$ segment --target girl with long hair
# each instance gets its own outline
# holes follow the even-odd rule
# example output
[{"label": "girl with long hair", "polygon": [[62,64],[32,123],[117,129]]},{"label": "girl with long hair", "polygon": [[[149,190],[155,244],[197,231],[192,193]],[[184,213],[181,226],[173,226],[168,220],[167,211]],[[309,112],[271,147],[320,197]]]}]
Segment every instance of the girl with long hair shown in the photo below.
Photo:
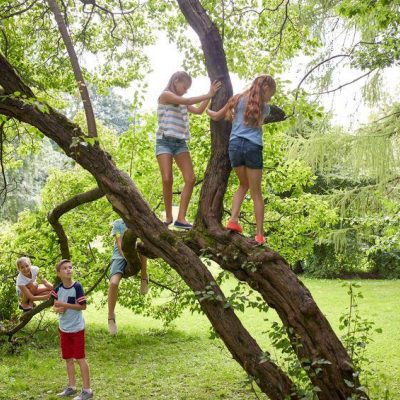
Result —
[{"label": "girl with long hair", "polygon": [[233,198],[231,217],[227,224],[227,229],[241,233],[242,229],[238,221],[241,206],[249,188],[254,205],[256,224],[256,232],[255,239],[258,244],[265,243],[263,227],[264,211],[264,202],[261,191],[261,183],[263,164],[263,158],[262,125],[270,110],[268,103],[276,91],[276,82],[270,75],[263,75],[254,79],[249,89],[239,94],[232,96],[224,107],[218,111],[206,110],[210,118],[217,121],[223,118],[232,122],[232,129],[229,142],[229,156],[232,167],[235,171],[239,180],[239,186]]}]

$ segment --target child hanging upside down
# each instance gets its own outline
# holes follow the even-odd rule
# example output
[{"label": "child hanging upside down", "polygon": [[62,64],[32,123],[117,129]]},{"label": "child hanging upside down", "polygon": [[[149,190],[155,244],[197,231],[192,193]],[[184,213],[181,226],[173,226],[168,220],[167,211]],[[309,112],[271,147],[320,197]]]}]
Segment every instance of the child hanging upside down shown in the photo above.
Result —
[{"label": "child hanging upside down", "polygon": [[[16,287],[17,293],[21,299],[19,308],[25,311],[31,310],[34,306],[34,301],[43,300],[47,300],[50,296],[51,290],[53,289],[53,285],[39,275],[39,268],[32,265],[31,260],[27,257],[21,257],[16,262],[19,273],[16,280]],[[42,284],[37,284],[37,279],[40,279]]]}]

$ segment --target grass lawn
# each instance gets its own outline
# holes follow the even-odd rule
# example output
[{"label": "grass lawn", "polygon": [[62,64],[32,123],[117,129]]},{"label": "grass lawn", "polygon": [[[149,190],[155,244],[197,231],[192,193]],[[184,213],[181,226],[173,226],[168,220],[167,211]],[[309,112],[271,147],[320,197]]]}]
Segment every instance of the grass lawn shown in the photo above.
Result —
[{"label": "grass lawn", "polygon": [[[92,385],[97,399],[159,399],[200,400],[229,399],[234,400],[257,399],[246,380],[246,375],[218,340],[209,340],[209,322],[204,316],[187,313],[176,321],[173,328],[164,330],[159,321],[132,314],[129,310],[117,307],[118,334],[116,338],[109,337],[106,327],[106,310],[95,308],[100,299],[96,299],[85,312],[87,328],[87,355],[91,370]],[[65,386],[66,374],[64,362],[59,357],[57,325],[53,318],[47,325],[47,330],[38,333],[24,345],[17,348],[14,354],[10,354],[8,345],[3,345],[0,351],[0,399],[56,399],[55,394]],[[375,372],[370,383],[372,399],[400,399],[400,281],[361,281],[361,290],[365,298],[359,301],[359,308],[362,316],[372,321],[383,330],[382,334],[374,333],[372,342],[366,351]],[[347,288],[342,287],[343,281],[304,279],[305,283],[336,331],[340,315],[344,312],[348,304]],[[239,314],[245,325],[256,338],[264,349],[271,351],[266,332],[268,325],[258,311],[251,309]],[[270,311],[267,318],[273,321],[277,317]],[[391,396],[384,396],[386,386]]]}]

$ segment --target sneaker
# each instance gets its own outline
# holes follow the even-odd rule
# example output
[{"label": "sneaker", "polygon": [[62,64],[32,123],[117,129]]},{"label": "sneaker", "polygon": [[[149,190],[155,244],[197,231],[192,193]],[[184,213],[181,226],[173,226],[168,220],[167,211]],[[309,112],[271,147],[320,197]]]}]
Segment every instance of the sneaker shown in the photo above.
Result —
[{"label": "sneaker", "polygon": [[93,398],[93,392],[91,389],[90,391],[82,390],[80,394],[72,399],[75,400],[85,400]]},{"label": "sneaker", "polygon": [[20,304],[19,307],[19,309],[23,311],[23,312],[27,312],[32,310],[34,308],[32,307],[26,306],[26,304]]},{"label": "sneaker", "polygon": [[77,393],[77,392],[76,388],[70,387],[70,386],[66,388],[60,393],[56,395],[59,397],[66,397],[71,396]]},{"label": "sneaker", "polygon": [[192,224],[188,223],[184,223],[177,221],[174,222],[174,227],[181,229],[189,230],[193,228]]},{"label": "sneaker", "polygon": [[142,295],[146,295],[148,293],[149,289],[149,278],[141,278],[140,293]]},{"label": "sneaker", "polygon": [[172,219],[169,221],[163,221],[164,226],[168,227],[173,221]]},{"label": "sneaker", "polygon": [[229,220],[226,226],[227,229],[235,232],[242,233],[243,231],[242,227],[236,222],[232,220]]},{"label": "sneaker", "polygon": [[260,235],[256,235],[255,237],[255,241],[256,241],[258,245],[262,245],[265,244],[266,241],[264,236]]},{"label": "sneaker", "polygon": [[108,326],[109,334],[113,336],[115,336],[117,333],[117,327],[116,323],[115,318],[109,318],[108,321]]}]

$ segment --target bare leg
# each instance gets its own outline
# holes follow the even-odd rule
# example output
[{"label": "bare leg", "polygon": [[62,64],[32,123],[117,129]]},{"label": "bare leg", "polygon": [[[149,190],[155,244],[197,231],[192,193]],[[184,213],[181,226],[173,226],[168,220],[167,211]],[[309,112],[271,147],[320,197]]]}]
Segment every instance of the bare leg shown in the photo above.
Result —
[{"label": "bare leg", "polygon": [[41,284],[36,287],[36,293],[35,291],[34,295],[41,295],[48,294],[52,291],[48,287],[42,284]]},{"label": "bare leg", "polygon": [[241,206],[243,202],[245,196],[249,188],[249,184],[246,171],[247,168],[245,166],[241,166],[236,168],[235,167],[235,171],[239,180],[239,186],[233,197],[232,208],[231,218],[234,222],[238,222],[239,215]]},{"label": "bare leg", "polygon": [[172,211],[172,187],[173,183],[172,166],[172,155],[168,154],[159,154],[157,158],[162,179],[163,191],[163,195],[166,217],[166,221],[169,222],[173,220]]},{"label": "bare leg", "polygon": [[188,223],[186,219],[186,214],[195,183],[195,177],[191,157],[189,152],[184,152],[179,154],[174,158],[182,174],[184,181],[184,186],[182,190],[179,211],[177,221],[184,223]]},{"label": "bare leg", "polygon": [[66,359],[66,364],[68,380],[68,386],[72,387],[76,387],[75,374],[74,359],[70,358],[72,359]]},{"label": "bare leg", "polygon": [[264,210],[264,201],[262,195],[261,189],[262,169],[254,169],[246,168],[250,191],[252,199],[253,199],[255,216],[256,220],[256,234],[263,236],[264,232],[263,230]]},{"label": "bare leg", "polygon": [[141,295],[145,295],[148,293],[149,289],[149,278],[147,268],[147,257],[146,257],[141,254],[139,254],[141,261],[141,278],[140,293]]},{"label": "bare leg", "polygon": [[116,274],[115,274],[110,278],[108,294],[108,318],[115,318],[115,308],[117,300],[118,294],[118,289],[120,281],[122,277],[122,274],[118,273]]},{"label": "bare leg", "polygon": [[86,390],[90,390],[90,384],[89,367],[86,359],[84,358],[82,359],[77,359],[80,369],[81,372],[83,389]]},{"label": "bare leg", "polygon": [[147,265],[147,257],[141,254],[139,254],[141,262],[141,278],[148,278]]}]

